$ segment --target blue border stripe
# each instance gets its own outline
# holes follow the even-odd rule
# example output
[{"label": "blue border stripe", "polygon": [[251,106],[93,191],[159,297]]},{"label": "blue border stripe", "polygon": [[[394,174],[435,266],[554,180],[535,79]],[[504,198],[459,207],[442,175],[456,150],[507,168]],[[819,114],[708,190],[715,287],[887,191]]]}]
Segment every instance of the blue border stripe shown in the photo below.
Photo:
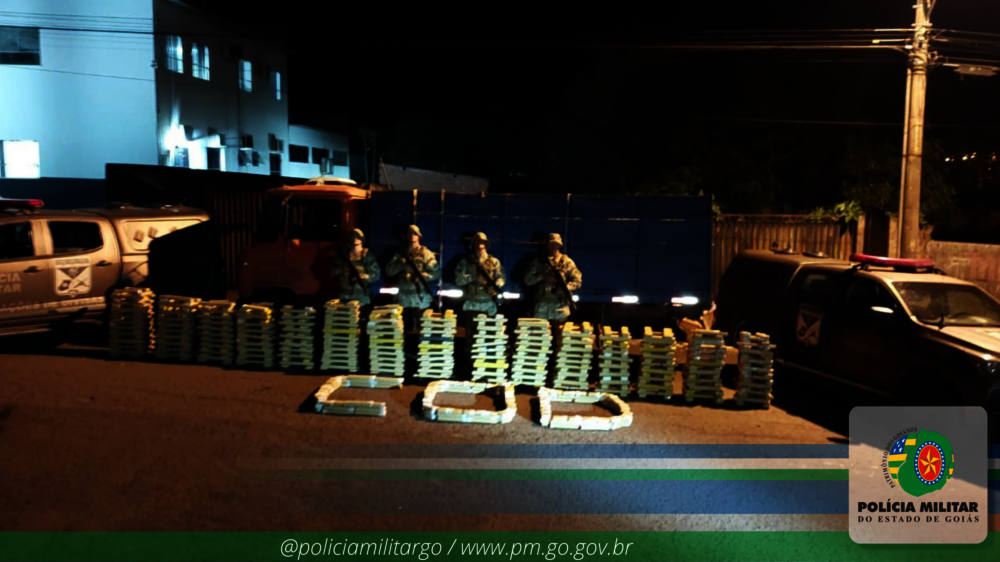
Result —
[{"label": "blue border stripe", "polygon": [[991,459],[996,459],[1000,458],[1000,444],[989,444],[988,457]]},{"label": "blue border stripe", "polygon": [[477,481],[429,482],[417,481],[354,481],[325,486],[323,494],[311,494],[299,505],[316,513],[395,514],[808,514],[848,514],[848,482],[758,481],[630,481],[618,482],[588,481],[523,481],[519,482]]},{"label": "blue border stripe", "polygon": [[1000,480],[988,481],[988,510],[989,514],[996,514],[1000,513]]},{"label": "blue border stripe", "polygon": [[621,458],[664,459],[711,459],[715,458],[794,459],[818,458],[827,459],[849,459],[848,445],[834,444],[765,445],[757,444],[715,445],[696,444],[652,445],[600,444],[588,445],[566,444],[490,444],[468,445],[338,445],[302,448],[310,458],[550,458],[575,458],[610,459]]}]

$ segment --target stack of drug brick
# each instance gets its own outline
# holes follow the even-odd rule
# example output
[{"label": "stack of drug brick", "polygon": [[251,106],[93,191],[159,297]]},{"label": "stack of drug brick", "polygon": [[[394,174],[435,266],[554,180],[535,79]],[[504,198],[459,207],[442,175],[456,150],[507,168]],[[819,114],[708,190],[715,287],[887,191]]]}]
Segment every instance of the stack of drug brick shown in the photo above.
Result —
[{"label": "stack of drug brick", "polygon": [[507,337],[505,331],[506,318],[501,314],[491,318],[484,314],[476,316],[476,331],[472,351],[473,366],[472,380],[485,382],[492,385],[502,385],[506,380],[506,370],[508,366],[506,351],[507,343]]},{"label": "stack of drug brick", "polygon": [[630,363],[629,350],[631,336],[627,327],[622,327],[621,332],[615,332],[609,327],[605,326],[601,335],[600,376],[599,390],[604,393],[613,394],[623,397],[628,396],[630,390],[629,383],[629,367]]},{"label": "stack of drug brick", "polygon": [[314,329],[316,325],[316,310],[310,306],[299,310],[292,306],[283,306],[280,320],[281,330],[280,364],[283,369],[303,369],[310,370],[315,368],[315,348],[314,344],[315,336]]},{"label": "stack of drug brick", "polygon": [[739,358],[739,376],[735,398],[737,405],[742,406],[748,403],[757,404],[769,410],[771,399],[771,393],[773,382],[773,345],[770,344],[769,335],[758,333],[752,335],[748,332],[741,332],[738,346],[740,351]]},{"label": "stack of drug brick", "polygon": [[570,321],[563,325],[561,336],[561,344],[557,353],[556,374],[553,389],[584,391],[589,389],[588,376],[592,360],[592,354],[594,339],[592,326],[586,322],[578,326]]},{"label": "stack of drug brick", "polygon": [[539,387],[544,387],[547,379],[549,358],[551,354],[552,336],[549,322],[543,319],[521,318],[518,322],[516,332],[516,349],[512,366],[511,373],[514,385],[525,385]]},{"label": "stack of drug brick", "polygon": [[221,363],[225,365],[232,365],[235,347],[233,323],[235,311],[235,303],[225,300],[214,300],[212,301],[203,301],[196,312],[198,328],[199,350],[197,358],[200,363]]},{"label": "stack of drug brick", "polygon": [[723,396],[721,380],[721,372],[725,362],[725,356],[724,333],[710,330],[695,330],[688,346],[688,359],[684,381],[684,390],[686,402],[691,402],[697,399],[708,399],[720,405],[723,400]]},{"label": "stack of drug brick", "polygon": [[147,355],[155,341],[154,334],[154,302],[155,296],[150,289],[125,288],[116,290],[112,293],[109,320],[110,326],[109,351],[110,357],[120,357],[137,358]]},{"label": "stack of drug brick", "polygon": [[320,367],[324,370],[338,370],[352,372],[357,372],[359,368],[360,305],[358,301],[341,302],[340,300],[331,300],[325,304],[325,310],[323,332],[323,350]]},{"label": "stack of drug brick", "polygon": [[404,324],[402,316],[402,307],[398,305],[390,305],[374,308],[367,324],[367,333],[369,337],[370,365],[372,374],[390,375],[394,377],[402,377],[405,371],[404,338]]},{"label": "stack of drug brick", "polygon": [[454,372],[454,341],[457,325],[457,320],[452,310],[447,310],[442,314],[435,313],[431,310],[425,310],[421,319],[419,353],[419,367],[416,376],[422,378],[446,379],[451,378]]},{"label": "stack of drug brick", "polygon": [[672,330],[666,328],[661,332],[653,332],[649,326],[644,329],[644,338],[642,342],[642,361],[640,377],[638,385],[638,397],[643,398],[650,396],[662,397],[669,400],[673,395],[675,375],[675,364],[676,342]]},{"label": "stack of drug brick", "polygon": [[260,303],[253,305],[246,305],[240,308],[237,314],[237,365],[266,368],[273,368],[277,357],[276,348],[277,330],[278,326],[276,316],[270,303]]},{"label": "stack of drug brick", "polygon": [[194,356],[196,329],[196,314],[201,301],[197,298],[162,295],[158,298],[155,356],[161,360],[172,361],[190,361]]}]

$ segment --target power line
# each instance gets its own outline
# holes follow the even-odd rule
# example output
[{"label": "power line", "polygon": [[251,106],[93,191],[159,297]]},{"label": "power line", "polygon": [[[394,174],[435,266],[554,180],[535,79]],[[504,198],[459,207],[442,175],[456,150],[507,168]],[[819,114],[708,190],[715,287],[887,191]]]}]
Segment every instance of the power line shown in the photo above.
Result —
[{"label": "power line", "polygon": [[36,68],[28,66],[4,65],[3,69],[29,70],[39,72],[47,72],[63,74],[77,75],[95,77],[118,79],[148,82],[156,82],[156,79],[149,79],[132,77],[109,75],[58,70],[50,69]]}]

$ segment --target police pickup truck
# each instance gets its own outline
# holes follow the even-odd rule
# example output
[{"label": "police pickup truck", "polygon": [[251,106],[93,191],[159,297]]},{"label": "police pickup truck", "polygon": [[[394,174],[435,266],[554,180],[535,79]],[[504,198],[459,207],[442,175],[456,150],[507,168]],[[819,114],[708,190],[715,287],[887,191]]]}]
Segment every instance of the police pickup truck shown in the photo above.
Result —
[{"label": "police pickup truck", "polygon": [[734,258],[721,281],[717,303],[716,324],[732,338],[742,330],[769,333],[776,346],[777,378],[790,371],[827,377],[890,399],[892,403],[916,405],[976,405],[994,412],[1000,410],[1000,302],[976,285],[947,276],[929,260],[898,260],[855,254],[847,261],[830,259],[820,254],[800,254],[787,251],[744,251]]},{"label": "police pickup truck", "polygon": [[123,204],[111,204],[107,208],[66,211],[44,210],[41,200],[16,200],[0,198],[0,335],[46,331],[73,321],[99,319],[106,308],[106,298],[113,289],[124,286],[139,286],[147,280],[149,251],[151,242],[172,232],[208,221],[208,215],[202,210],[180,207],[138,208]]}]

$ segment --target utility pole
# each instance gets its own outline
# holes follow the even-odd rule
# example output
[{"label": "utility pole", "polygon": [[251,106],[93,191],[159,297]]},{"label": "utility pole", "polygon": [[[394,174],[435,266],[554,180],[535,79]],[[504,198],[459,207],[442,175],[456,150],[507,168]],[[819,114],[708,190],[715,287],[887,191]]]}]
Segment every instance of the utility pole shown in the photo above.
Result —
[{"label": "utility pole", "polygon": [[916,18],[912,42],[910,46],[907,91],[907,104],[904,128],[903,161],[898,228],[898,247],[899,257],[906,258],[918,258],[920,235],[920,200],[927,73],[933,57],[930,48],[929,34],[931,27],[929,18],[936,0],[916,0]]}]

